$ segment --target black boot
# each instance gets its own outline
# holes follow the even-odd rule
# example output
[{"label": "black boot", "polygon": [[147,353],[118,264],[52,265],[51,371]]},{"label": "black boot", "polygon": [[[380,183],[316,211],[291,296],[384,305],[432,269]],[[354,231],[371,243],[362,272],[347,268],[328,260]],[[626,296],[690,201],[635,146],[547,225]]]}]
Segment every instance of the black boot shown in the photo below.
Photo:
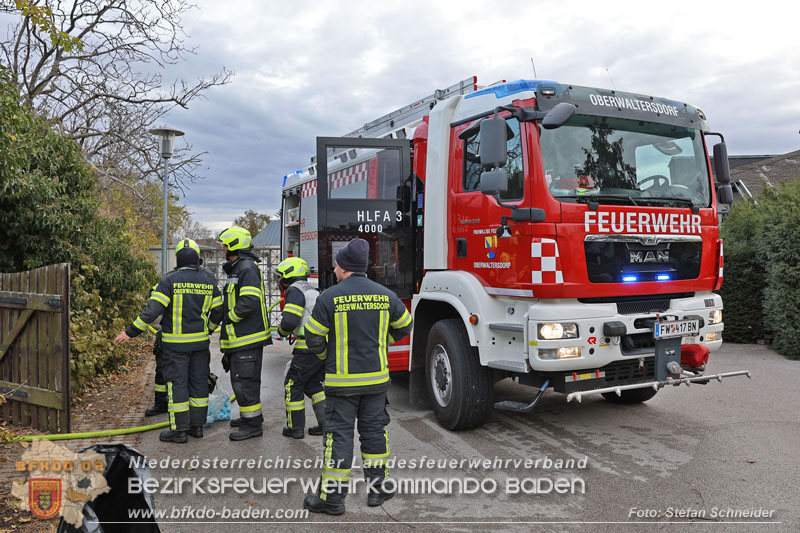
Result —
[{"label": "black boot", "polygon": [[189,430],[189,435],[195,438],[202,438],[203,436],[203,427],[201,426],[191,426]]},{"label": "black boot", "polygon": [[379,506],[394,496],[395,491],[389,492],[384,489],[383,484],[385,477],[385,470],[382,468],[370,468],[364,467],[365,480],[367,481],[368,493],[367,502],[368,506],[373,507]]},{"label": "black boot", "polygon": [[159,436],[159,440],[163,442],[186,443],[188,440],[187,431],[171,430],[162,431]]},{"label": "black boot", "polygon": [[237,428],[241,426],[241,418],[232,418],[229,423],[230,426],[233,427],[237,427]]},{"label": "black boot", "polygon": [[304,439],[304,428],[292,428],[284,427],[281,434],[285,437],[290,437],[296,439]]},{"label": "black boot", "polygon": [[305,497],[303,504],[303,508],[315,513],[325,513],[331,515],[341,515],[345,513],[345,507],[343,498],[339,498],[335,501],[331,501],[334,495],[329,493],[328,500],[324,502],[316,493]]},{"label": "black boot", "polygon": [[155,416],[159,414],[166,413],[168,412],[167,404],[161,404],[157,402],[151,406],[146,409],[145,414],[146,417]]},{"label": "black boot", "polygon": [[319,436],[324,434],[324,426],[325,402],[324,400],[312,405],[318,423],[317,425],[308,429],[308,435]]},{"label": "black boot", "polygon": [[386,501],[390,499],[395,495],[395,491],[389,492],[385,491],[382,487],[375,490],[370,490],[368,494],[367,502],[368,506],[373,507],[380,506]]},{"label": "black boot", "polygon": [[230,440],[237,441],[245,440],[254,437],[262,436],[263,432],[262,428],[263,418],[259,416],[258,418],[248,419],[242,419],[238,430],[229,435]]}]

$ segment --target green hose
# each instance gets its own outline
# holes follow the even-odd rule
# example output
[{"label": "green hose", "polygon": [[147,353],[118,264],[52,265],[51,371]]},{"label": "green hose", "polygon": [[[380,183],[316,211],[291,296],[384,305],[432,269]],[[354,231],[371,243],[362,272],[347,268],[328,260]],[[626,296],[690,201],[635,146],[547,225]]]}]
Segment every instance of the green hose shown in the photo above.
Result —
[{"label": "green hose", "polygon": [[[43,435],[27,436],[17,437],[9,440],[8,442],[31,442],[37,440],[67,440],[91,438],[114,436],[149,431],[167,427],[171,424],[167,421],[163,422],[130,428],[78,433]],[[268,311],[272,309],[282,301],[280,299],[269,307]],[[235,395],[230,395],[230,402],[235,402]],[[270,327],[269,332],[277,330],[275,327]]]},{"label": "green hose", "polygon": [[147,431],[167,427],[171,424],[167,421],[159,423],[131,428],[108,430],[90,432],[63,434],[43,435],[23,436],[12,439],[8,442],[31,442],[37,440],[65,440],[80,439],[121,435]]}]

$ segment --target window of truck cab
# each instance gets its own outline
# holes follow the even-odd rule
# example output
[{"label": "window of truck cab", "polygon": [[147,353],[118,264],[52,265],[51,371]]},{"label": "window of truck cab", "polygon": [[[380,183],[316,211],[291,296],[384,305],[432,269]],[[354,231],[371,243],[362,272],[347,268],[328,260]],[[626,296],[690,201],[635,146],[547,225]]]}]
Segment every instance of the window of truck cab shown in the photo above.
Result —
[{"label": "window of truck cab", "polygon": [[[507,164],[503,167],[509,177],[508,190],[500,195],[501,200],[521,200],[524,195],[524,179],[522,149],[522,139],[519,121],[515,118],[507,118],[506,122],[510,131],[510,136],[507,141],[507,149],[508,159]],[[475,133],[464,139],[464,162],[462,184],[463,192],[479,191],[480,176],[483,171],[479,158],[480,132],[476,129]]]},{"label": "window of truck cab", "polygon": [[594,199],[600,203],[616,203],[655,206],[678,207],[686,206],[709,207],[711,201],[709,172],[701,132],[695,129],[661,123],[583,115],[575,115],[566,125],[549,131],[538,127],[545,180],[552,195],[561,201],[572,202],[583,202]]}]

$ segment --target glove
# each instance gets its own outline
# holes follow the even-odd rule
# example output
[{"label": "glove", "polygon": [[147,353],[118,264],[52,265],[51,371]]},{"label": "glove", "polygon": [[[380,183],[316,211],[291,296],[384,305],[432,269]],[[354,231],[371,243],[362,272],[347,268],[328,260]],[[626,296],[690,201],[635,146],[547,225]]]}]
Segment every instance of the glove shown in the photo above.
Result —
[{"label": "glove", "polygon": [[230,371],[231,366],[230,361],[230,357],[228,353],[224,353],[221,360],[224,371],[227,373]]},{"label": "glove", "polygon": [[210,396],[213,392],[215,390],[218,378],[214,373],[209,373],[208,378],[208,393]]},{"label": "glove", "polygon": [[160,329],[156,332],[153,348],[153,354],[157,357],[161,355],[162,351],[162,330]]}]

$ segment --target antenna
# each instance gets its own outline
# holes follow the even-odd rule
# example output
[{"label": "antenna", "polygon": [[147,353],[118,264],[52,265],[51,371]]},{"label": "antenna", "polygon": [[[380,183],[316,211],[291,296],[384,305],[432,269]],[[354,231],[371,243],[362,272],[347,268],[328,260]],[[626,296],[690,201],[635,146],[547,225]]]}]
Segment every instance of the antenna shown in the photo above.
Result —
[{"label": "antenna", "polygon": [[535,79],[538,79],[538,75],[536,73],[534,61],[532,57],[530,57]]},{"label": "antenna", "polygon": [[608,75],[612,85],[613,89],[616,90],[616,88],[612,78],[610,72],[608,68],[605,68],[606,71]]}]

